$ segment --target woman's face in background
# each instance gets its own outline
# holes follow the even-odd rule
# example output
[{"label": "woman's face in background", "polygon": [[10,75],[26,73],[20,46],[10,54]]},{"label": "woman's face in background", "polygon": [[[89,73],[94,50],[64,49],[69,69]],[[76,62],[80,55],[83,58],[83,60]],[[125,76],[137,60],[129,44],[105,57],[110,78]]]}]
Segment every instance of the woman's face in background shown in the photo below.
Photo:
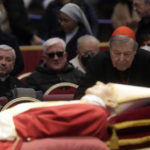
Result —
[{"label": "woman's face in background", "polygon": [[64,13],[62,12],[60,12],[59,17],[59,22],[61,26],[61,27],[64,31],[64,32],[68,33],[66,32],[71,32],[78,26],[76,22]]}]

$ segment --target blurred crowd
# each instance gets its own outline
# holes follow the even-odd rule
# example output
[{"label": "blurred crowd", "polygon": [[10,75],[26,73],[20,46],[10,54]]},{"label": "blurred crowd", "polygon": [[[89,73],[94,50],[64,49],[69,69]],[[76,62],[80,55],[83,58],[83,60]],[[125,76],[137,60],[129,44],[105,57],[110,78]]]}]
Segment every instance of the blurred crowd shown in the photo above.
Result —
[{"label": "blurred crowd", "polygon": [[[150,73],[149,69],[150,65],[150,0],[0,0],[0,100],[6,100],[4,104],[0,104],[1,109],[7,102],[19,97],[33,97],[42,100],[46,92],[58,84],[66,82],[76,86],[72,99],[77,100],[85,100],[86,103],[91,101],[92,105],[95,104],[107,111],[101,118],[98,115],[99,120],[104,119],[103,123],[98,123],[98,125],[104,125],[105,129],[107,126],[107,114],[109,110],[111,114],[112,101],[118,103],[116,96],[112,98],[114,92],[114,88],[108,88],[107,83],[123,84],[135,86],[150,87]],[[32,58],[36,58],[37,49],[40,48],[40,59],[34,69],[30,70],[30,72],[25,72],[24,70],[27,60],[31,66],[35,59],[31,60],[28,56],[32,53],[28,53],[26,61],[23,56],[24,52],[20,50],[21,46],[27,48],[27,51],[35,49],[32,54]],[[101,51],[101,42],[108,42],[102,44],[107,44],[106,49]],[[21,74],[25,76],[24,71],[27,75],[24,81],[17,77]],[[64,87],[58,90],[67,89],[68,88]],[[92,92],[88,89],[92,86]],[[123,95],[125,95],[127,91],[123,91]],[[55,94],[59,94],[57,90]],[[59,126],[61,130],[60,123]]]},{"label": "blurred crowd", "polygon": [[[55,34],[56,27],[60,26],[57,20],[58,20],[58,14],[57,16],[58,11],[64,4],[68,2],[72,2],[78,4],[82,9],[86,15],[93,31],[94,35],[102,41],[108,41],[111,34],[113,30],[111,23],[107,23],[107,22],[111,22],[111,18],[113,10],[114,7],[117,2],[117,0],[85,0],[81,1],[77,0],[64,0],[64,3],[63,0],[24,0],[24,4],[28,13],[31,25],[33,31],[39,35],[40,37],[44,38],[48,36],[47,34],[52,35],[50,34]],[[100,23],[99,20],[103,20]],[[52,22],[53,19],[53,24]],[[106,24],[105,22],[106,19]]]},{"label": "blurred crowd", "polygon": [[[0,75],[2,76],[2,80],[7,79],[10,75],[15,76],[24,70],[24,61],[20,50],[20,46],[25,45],[42,45],[43,52],[42,55],[41,60],[34,70],[32,70],[32,74],[26,79],[29,86],[37,90],[41,90],[44,92],[51,85],[61,82],[72,82],[78,84],[80,83],[80,78],[88,73],[88,71],[94,72],[94,67],[98,67],[102,65],[100,74],[98,80],[110,82],[112,79],[112,75],[109,77],[107,72],[111,72],[108,68],[113,68],[116,73],[114,80],[116,82],[126,81],[128,83],[132,82],[128,79],[131,74],[129,70],[131,69],[133,64],[136,74],[140,71],[135,69],[138,68],[140,59],[146,64],[142,65],[141,70],[148,65],[149,59],[146,63],[146,59],[149,55],[142,52],[140,58],[138,58],[139,53],[138,50],[143,49],[150,52],[150,0],[109,0],[105,1],[101,0],[41,0],[12,0],[8,2],[8,0],[0,0],[0,44],[5,46],[0,49],[2,52],[0,53],[1,57]],[[10,61],[4,54],[5,48],[8,52],[11,48],[15,53],[15,56],[10,66]],[[109,43],[108,48],[111,52],[107,51],[104,54],[100,52],[100,43],[105,41]],[[118,33],[118,29],[123,26],[119,31],[121,35],[128,36],[128,38],[122,38]],[[99,61],[95,65],[96,56],[100,53]],[[89,63],[95,58],[93,64],[90,69]],[[138,78],[133,84],[141,84]],[[116,31],[117,37],[113,38],[113,32]],[[134,57],[139,59],[136,65]],[[143,85],[150,86],[148,81],[145,85],[145,80]],[[110,63],[109,66],[105,65],[105,61]],[[105,78],[99,78],[103,77],[105,70],[106,72]],[[99,69],[95,69],[97,75]],[[143,76],[139,76],[139,78],[144,78]],[[5,53],[9,56],[9,52]],[[127,35],[132,32],[132,35]],[[137,79],[134,76],[133,79]],[[3,73],[3,71],[8,73]],[[46,82],[50,79],[48,83]]]}]

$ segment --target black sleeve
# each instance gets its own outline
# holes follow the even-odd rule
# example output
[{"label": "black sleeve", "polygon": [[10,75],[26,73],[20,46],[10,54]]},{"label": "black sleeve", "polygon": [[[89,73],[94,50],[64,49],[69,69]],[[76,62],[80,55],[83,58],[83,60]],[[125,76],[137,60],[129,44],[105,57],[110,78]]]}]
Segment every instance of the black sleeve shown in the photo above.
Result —
[{"label": "black sleeve", "polygon": [[87,69],[87,73],[85,75],[81,80],[80,84],[75,94],[74,99],[78,99],[82,97],[85,93],[85,90],[90,87],[96,84],[97,81],[100,81],[105,83],[106,81],[106,77],[107,71],[105,71],[105,68],[107,68],[107,61],[108,63],[110,59],[109,57],[109,53],[108,51],[104,51],[93,57],[90,61]]},{"label": "black sleeve", "polygon": [[[36,75],[36,72],[33,72],[32,74],[27,77],[25,82],[27,86],[36,90],[41,90],[41,86],[40,88],[39,85],[37,81],[37,80],[39,77],[40,76]],[[39,80],[40,80],[40,79],[39,78]]]},{"label": "black sleeve", "polygon": [[74,98],[75,99],[79,99],[85,94],[85,90],[89,87],[90,87],[95,84],[96,81],[94,77],[93,79],[93,75],[91,73],[87,73],[84,77],[81,78],[81,81],[79,86],[76,91]]},{"label": "black sleeve", "polygon": [[90,87],[94,85],[96,82],[97,80],[98,82],[99,78],[98,74],[100,74],[99,66],[97,60],[99,60],[95,57],[93,57],[93,58],[89,63],[87,70],[87,72],[81,79],[80,84],[77,90],[76,91],[74,98],[74,99],[78,99],[82,97],[85,93],[85,90]]}]

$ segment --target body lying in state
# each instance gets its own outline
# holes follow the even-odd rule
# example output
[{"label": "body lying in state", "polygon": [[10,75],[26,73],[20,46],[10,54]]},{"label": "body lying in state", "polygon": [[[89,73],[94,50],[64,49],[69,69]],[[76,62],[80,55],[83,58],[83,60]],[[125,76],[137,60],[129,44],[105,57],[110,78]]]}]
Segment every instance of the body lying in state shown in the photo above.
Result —
[{"label": "body lying in state", "polygon": [[[137,98],[136,96],[132,97],[136,92],[140,98],[144,97],[150,97],[150,88],[138,87],[131,86],[125,85],[113,84],[115,83],[104,84],[101,82],[97,82],[96,85],[91,87],[86,90],[86,93],[80,100],[64,101],[38,102],[22,103],[1,112],[0,113],[0,145],[6,142],[13,142],[17,139],[18,135],[23,141],[28,139],[32,140],[40,138],[50,137],[65,136],[94,136],[100,139],[105,140],[107,137],[107,130],[108,118],[111,113],[109,110],[116,109],[119,104],[123,99],[119,98],[125,94],[129,96],[133,99]],[[72,129],[76,129],[73,131]]]}]

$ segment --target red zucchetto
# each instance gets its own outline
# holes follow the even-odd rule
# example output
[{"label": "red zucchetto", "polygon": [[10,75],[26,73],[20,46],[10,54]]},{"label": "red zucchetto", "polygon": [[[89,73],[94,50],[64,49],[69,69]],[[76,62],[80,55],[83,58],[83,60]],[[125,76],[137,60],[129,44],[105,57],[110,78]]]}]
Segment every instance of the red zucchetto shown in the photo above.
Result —
[{"label": "red zucchetto", "polygon": [[112,34],[112,36],[121,35],[125,35],[134,39],[135,41],[136,37],[135,34],[133,30],[126,26],[123,26],[116,28]]}]

